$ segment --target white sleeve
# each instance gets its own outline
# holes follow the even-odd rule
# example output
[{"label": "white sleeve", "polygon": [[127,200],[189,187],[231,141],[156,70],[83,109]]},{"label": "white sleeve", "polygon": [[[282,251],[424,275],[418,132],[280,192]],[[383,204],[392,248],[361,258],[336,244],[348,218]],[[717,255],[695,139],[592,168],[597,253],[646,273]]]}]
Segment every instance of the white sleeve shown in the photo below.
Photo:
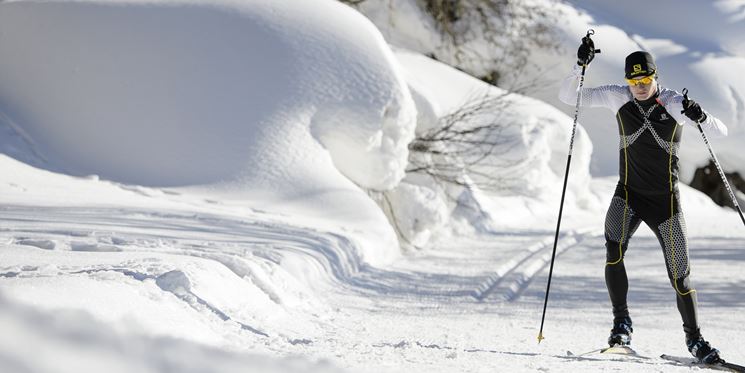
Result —
[{"label": "white sleeve", "polygon": [[700,124],[706,134],[713,138],[720,137],[726,137],[728,134],[728,129],[720,120],[704,110],[707,116],[706,120]]},{"label": "white sleeve", "polygon": [[[587,88],[583,87],[581,94],[582,97],[580,105],[591,107],[604,107],[609,109],[615,113],[620,108],[631,99],[631,94],[627,86],[615,85],[604,85],[592,88]],[[575,65],[571,73],[561,82],[559,93],[559,99],[563,102],[569,105],[575,105],[578,92],[578,84],[581,73],[581,66]]]},{"label": "white sleeve", "polygon": [[[726,126],[717,118],[708,112],[704,111],[706,115],[706,120],[700,124],[707,136],[714,138],[727,136],[728,130]],[[670,109],[668,111],[678,123],[682,125],[687,124],[693,127],[697,127],[697,123],[691,120],[682,113],[683,109],[682,100],[683,102],[683,95],[673,90],[674,94],[670,99]]]}]

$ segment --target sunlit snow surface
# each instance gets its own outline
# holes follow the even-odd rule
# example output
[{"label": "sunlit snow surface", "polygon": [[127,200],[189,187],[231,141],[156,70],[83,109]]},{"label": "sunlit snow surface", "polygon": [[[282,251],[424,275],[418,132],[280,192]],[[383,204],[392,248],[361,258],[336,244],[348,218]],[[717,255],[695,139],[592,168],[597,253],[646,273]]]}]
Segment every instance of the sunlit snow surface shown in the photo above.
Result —
[{"label": "sunlit snow surface", "polygon": [[[650,360],[568,357],[604,346],[611,318],[603,277],[603,214],[615,184],[613,177],[589,179],[589,141],[580,131],[544,332],[545,341],[537,341],[570,118],[538,100],[520,97],[509,116],[528,118],[522,152],[537,173],[520,172],[529,193],[497,196],[474,192],[467,196],[483,210],[451,212],[445,202],[417,212],[416,205],[438,199],[407,178],[398,191],[409,218],[421,220],[426,231],[411,229],[428,244],[423,250],[399,250],[390,224],[363,190],[393,187],[402,176],[415,111],[419,127],[487,86],[427,59],[402,50],[391,51],[371,24],[352,10],[333,1],[251,1],[239,2],[65,2],[17,1],[0,3],[0,281],[0,372],[376,372],[691,371],[656,358],[661,353],[686,356],[679,316],[656,238],[644,227],[633,237],[627,257],[635,348]],[[745,288],[745,229],[734,212],[716,207],[703,194],[681,186],[703,333],[732,362],[745,362],[740,344]],[[671,54],[691,45],[653,41],[662,35],[641,35]],[[122,73],[116,60],[133,69]],[[164,54],[147,48],[170,47]]]}]

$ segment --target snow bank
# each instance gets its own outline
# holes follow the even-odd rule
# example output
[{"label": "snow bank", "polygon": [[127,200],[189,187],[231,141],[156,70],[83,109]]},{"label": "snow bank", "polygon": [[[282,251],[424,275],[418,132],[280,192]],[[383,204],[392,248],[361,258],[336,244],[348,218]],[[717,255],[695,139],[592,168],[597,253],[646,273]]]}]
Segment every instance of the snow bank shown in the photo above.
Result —
[{"label": "snow bank", "polygon": [[[363,178],[356,170],[342,169],[355,182],[370,189],[388,189],[400,179],[415,115],[386,45],[372,25],[349,9],[330,0],[305,7],[289,2],[172,1],[159,3],[139,1],[17,2],[3,4],[2,23],[2,92],[3,111],[19,125],[54,168],[77,174],[97,174],[114,180],[156,186],[174,186],[213,183],[233,178],[250,168],[269,169],[298,160],[297,153],[320,152],[307,135],[308,124],[313,123],[320,142],[334,144],[346,138],[358,145],[340,152],[331,145],[334,160],[347,167],[346,154],[374,166]],[[269,173],[251,172],[254,178],[270,179]],[[277,149],[276,141],[293,147]],[[275,186],[287,180],[271,180]],[[32,15],[37,22],[27,22]]]},{"label": "snow bank", "polygon": [[103,179],[152,187],[188,187],[223,200],[313,216],[365,227],[373,232],[381,253],[367,255],[370,261],[394,255],[395,237],[380,211],[360,189],[388,190],[403,178],[417,111],[391,52],[376,28],[356,11],[333,0],[308,2],[250,0],[178,1],[33,1],[4,2],[0,7],[0,129],[11,136],[3,137],[1,151],[50,170],[76,175],[98,174]]},{"label": "snow bank", "polygon": [[[539,217],[555,216],[555,208],[558,204],[567,156],[572,119],[553,107],[537,100],[516,94],[504,96],[506,92],[422,55],[401,50],[395,53],[405,69],[405,75],[418,105],[419,112],[428,114],[421,117],[416,132],[421,133],[437,125],[443,125],[438,121],[447,115],[479,100],[502,100],[491,110],[482,110],[467,120],[479,123],[495,123],[502,129],[492,141],[499,144],[485,161],[483,169],[475,168],[476,173],[463,175],[470,185],[466,187],[445,186],[426,175],[411,174],[392,194],[393,215],[407,242],[421,246],[433,232],[442,231],[446,224],[452,223],[451,217],[462,217],[473,227],[514,227],[535,226]],[[588,168],[592,145],[581,127],[576,134],[568,203],[586,207],[597,202],[587,194],[590,177]],[[494,189],[481,191],[479,186],[497,181]]]},{"label": "snow bank", "polygon": [[[48,313],[70,310],[84,311],[87,317],[116,331],[157,337],[158,341],[150,343],[150,338],[121,337],[128,346],[143,344],[163,353],[141,356],[126,349],[103,350],[104,362],[122,359],[150,367],[169,360],[172,339],[176,345],[206,344],[210,348],[273,354],[277,350],[267,346],[283,346],[292,351],[299,351],[326,331],[328,315],[334,313],[320,296],[341,282],[349,282],[362,265],[358,251],[363,251],[343,228],[324,231],[304,225],[311,219],[255,211],[173,191],[120,184],[91,177],[82,178],[36,169],[0,153],[0,196],[3,225],[0,237],[0,294],[13,303],[23,303]],[[19,361],[28,363],[37,351],[49,348],[70,354],[70,367],[93,371],[86,363],[89,344],[64,346],[63,338],[73,338],[77,323],[70,323],[68,332],[46,343],[11,344],[14,334],[0,339],[0,371],[7,372],[4,357],[20,355]],[[45,360],[30,363],[27,372],[54,371]],[[253,365],[252,359],[241,359],[244,367]],[[30,330],[23,335],[45,332]],[[23,323],[11,317],[10,323]],[[212,359],[199,355],[193,359]],[[285,366],[281,360],[276,367]],[[4,297],[0,304],[5,309]]]},{"label": "snow bank", "polygon": [[160,337],[148,337],[130,333],[117,332],[108,325],[96,321],[83,311],[43,311],[15,303],[0,294],[0,326],[4,331],[0,336],[0,369],[4,372],[50,373],[136,372],[218,372],[222,373],[250,371],[260,373],[323,372],[342,372],[326,362],[313,363],[302,358],[277,358],[253,354],[244,354],[213,348],[179,339]]}]

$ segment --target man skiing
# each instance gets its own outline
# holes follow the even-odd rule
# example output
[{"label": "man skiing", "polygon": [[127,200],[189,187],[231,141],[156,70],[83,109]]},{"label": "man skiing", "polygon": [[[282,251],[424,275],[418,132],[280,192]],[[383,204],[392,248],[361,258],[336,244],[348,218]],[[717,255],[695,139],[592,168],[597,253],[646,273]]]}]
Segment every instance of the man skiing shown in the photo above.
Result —
[{"label": "man skiing", "polygon": [[[702,109],[699,104],[673,90],[661,87],[657,79],[657,67],[651,54],[639,50],[628,55],[625,61],[625,76],[627,85],[605,85],[593,88],[583,88],[581,106],[606,107],[615,113],[620,137],[619,180],[606,216],[605,229],[607,260],[605,267],[605,277],[614,317],[613,325],[608,342],[610,346],[630,344],[633,330],[627,303],[628,280],[624,264],[624,256],[628,247],[628,242],[642,221],[647,224],[656,235],[663,250],[668,275],[677,298],[677,306],[682,318],[688,350],[700,361],[707,364],[720,362],[719,353],[701,335],[697,318],[696,292],[689,283],[690,269],[684,216],[679,204],[678,177],[678,155],[683,125],[688,124],[695,127],[698,123],[710,136],[726,136],[728,130],[721,121]],[[571,105],[575,104],[577,83],[581,69],[593,60],[595,52],[593,42],[587,35],[578,50],[578,63],[573,72],[561,85],[560,100]]]}]

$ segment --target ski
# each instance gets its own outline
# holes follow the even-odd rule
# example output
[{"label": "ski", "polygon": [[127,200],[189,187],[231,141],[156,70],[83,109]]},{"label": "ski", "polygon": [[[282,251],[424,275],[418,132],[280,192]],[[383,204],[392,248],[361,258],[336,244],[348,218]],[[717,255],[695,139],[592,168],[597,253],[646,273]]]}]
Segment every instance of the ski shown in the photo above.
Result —
[{"label": "ski", "polygon": [[715,370],[731,372],[745,373],[745,366],[743,366],[723,361],[717,363],[711,364],[705,364],[697,361],[696,359],[692,358],[673,356],[664,354],[660,356],[662,359],[684,365]]},{"label": "ski", "polygon": [[603,355],[618,355],[642,359],[649,359],[648,357],[641,355],[629,346],[617,345],[613,345],[615,346],[606,347],[590,351],[576,355],[571,352],[572,351],[567,351],[567,356],[574,357],[582,357],[590,355],[598,354]]},{"label": "ski", "polygon": [[626,345],[613,345],[615,346],[608,347],[600,350],[599,352],[602,354],[616,354],[620,355],[641,356],[637,352],[630,347]]}]

